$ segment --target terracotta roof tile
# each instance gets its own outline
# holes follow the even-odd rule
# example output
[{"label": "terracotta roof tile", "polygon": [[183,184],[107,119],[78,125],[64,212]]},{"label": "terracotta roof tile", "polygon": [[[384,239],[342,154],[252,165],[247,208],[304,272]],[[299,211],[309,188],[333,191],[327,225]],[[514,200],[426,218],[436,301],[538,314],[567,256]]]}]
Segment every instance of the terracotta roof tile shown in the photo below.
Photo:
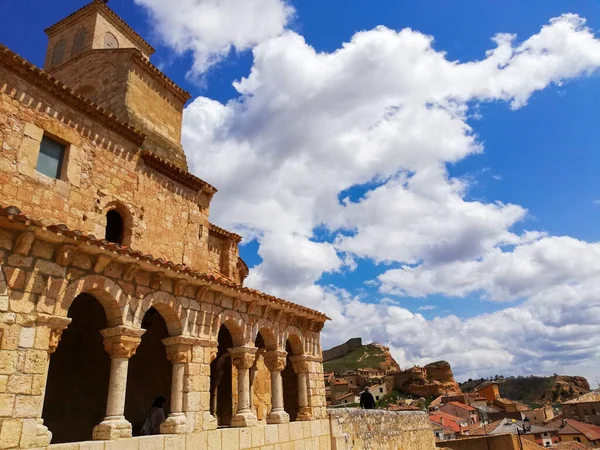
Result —
[{"label": "terracotta roof tile", "polygon": [[569,428],[573,429],[584,435],[587,439],[591,441],[600,440],[600,426],[593,425],[570,419],[566,419],[565,422],[567,426],[559,431],[559,434],[570,434]]},{"label": "terracotta roof tile", "polygon": [[572,404],[583,403],[596,402],[600,402],[600,390],[594,390],[596,391],[592,391],[574,399],[564,402],[562,403],[565,404]]}]

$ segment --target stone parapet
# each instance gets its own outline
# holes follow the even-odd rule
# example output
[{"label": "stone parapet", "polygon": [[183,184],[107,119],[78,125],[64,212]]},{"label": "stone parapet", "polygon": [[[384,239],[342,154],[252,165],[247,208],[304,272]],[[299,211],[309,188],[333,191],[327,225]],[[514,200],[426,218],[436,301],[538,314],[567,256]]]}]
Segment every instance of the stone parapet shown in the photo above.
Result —
[{"label": "stone parapet", "polygon": [[327,410],[329,414],[331,429],[332,450],[375,450],[392,448],[406,450],[432,450],[436,449],[434,437],[427,414],[419,411],[402,411],[368,410],[345,408]]}]

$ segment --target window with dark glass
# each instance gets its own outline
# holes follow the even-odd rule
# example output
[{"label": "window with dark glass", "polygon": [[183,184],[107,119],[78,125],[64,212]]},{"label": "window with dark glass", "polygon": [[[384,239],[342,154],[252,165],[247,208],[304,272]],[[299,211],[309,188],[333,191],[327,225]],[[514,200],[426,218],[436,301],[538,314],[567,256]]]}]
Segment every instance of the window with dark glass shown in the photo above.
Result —
[{"label": "window with dark glass", "polygon": [[65,153],[65,146],[62,144],[53,140],[46,136],[43,136],[41,143],[36,167],[36,171],[54,179],[59,179],[61,174],[63,161]]},{"label": "window with dark glass", "polygon": [[54,66],[58,65],[62,63],[64,58],[66,44],[64,39],[57,43],[54,49],[52,61],[52,66]]},{"label": "window with dark glass", "polygon": [[84,48],[87,34],[87,32],[85,28],[81,28],[75,35],[73,43],[73,47],[72,52],[73,56],[78,54],[82,52]]},{"label": "window with dark glass", "polygon": [[110,210],[106,215],[107,222],[105,239],[110,242],[121,244],[123,240],[124,224],[123,218],[121,216],[116,210]]}]

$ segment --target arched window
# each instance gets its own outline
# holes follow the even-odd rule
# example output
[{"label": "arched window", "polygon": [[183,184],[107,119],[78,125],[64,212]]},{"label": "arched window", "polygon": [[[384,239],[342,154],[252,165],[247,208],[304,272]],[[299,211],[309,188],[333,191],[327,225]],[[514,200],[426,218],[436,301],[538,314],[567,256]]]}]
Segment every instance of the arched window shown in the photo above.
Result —
[{"label": "arched window", "polygon": [[66,44],[64,39],[59,41],[56,45],[54,49],[52,60],[52,66],[56,66],[62,63],[64,58]]},{"label": "arched window", "polygon": [[104,48],[111,49],[117,49],[119,48],[119,44],[117,39],[115,35],[109,32],[105,33]]},{"label": "arched window", "polygon": [[84,48],[87,34],[87,32],[85,28],[81,28],[75,35],[73,43],[72,55],[74,56],[82,52]]},{"label": "arched window", "polygon": [[124,235],[124,222],[122,217],[117,210],[113,209],[108,211],[106,215],[106,230],[105,239],[110,242],[122,244]]}]

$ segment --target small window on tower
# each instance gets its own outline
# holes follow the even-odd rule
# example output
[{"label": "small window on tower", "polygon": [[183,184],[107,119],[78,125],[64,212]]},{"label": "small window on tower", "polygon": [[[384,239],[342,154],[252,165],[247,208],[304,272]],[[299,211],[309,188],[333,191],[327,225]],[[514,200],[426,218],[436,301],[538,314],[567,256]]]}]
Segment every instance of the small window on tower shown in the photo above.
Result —
[{"label": "small window on tower", "polygon": [[82,52],[84,48],[87,34],[87,32],[85,28],[81,28],[76,34],[74,38],[72,53],[73,57],[74,56]]},{"label": "small window on tower", "polygon": [[108,49],[117,49],[119,48],[119,44],[117,39],[115,35],[109,32],[105,33],[105,38],[104,47]]},{"label": "small window on tower", "polygon": [[107,220],[105,239],[110,242],[122,244],[124,232],[124,222],[122,216],[114,209],[109,211],[106,215],[106,222]]},{"label": "small window on tower", "polygon": [[65,146],[62,144],[53,140],[46,136],[43,136],[40,147],[40,149],[36,166],[36,171],[54,179],[60,179],[65,152]]},{"label": "small window on tower", "polygon": [[56,66],[62,63],[64,58],[66,44],[64,39],[57,43],[54,49],[52,61],[52,66]]}]

